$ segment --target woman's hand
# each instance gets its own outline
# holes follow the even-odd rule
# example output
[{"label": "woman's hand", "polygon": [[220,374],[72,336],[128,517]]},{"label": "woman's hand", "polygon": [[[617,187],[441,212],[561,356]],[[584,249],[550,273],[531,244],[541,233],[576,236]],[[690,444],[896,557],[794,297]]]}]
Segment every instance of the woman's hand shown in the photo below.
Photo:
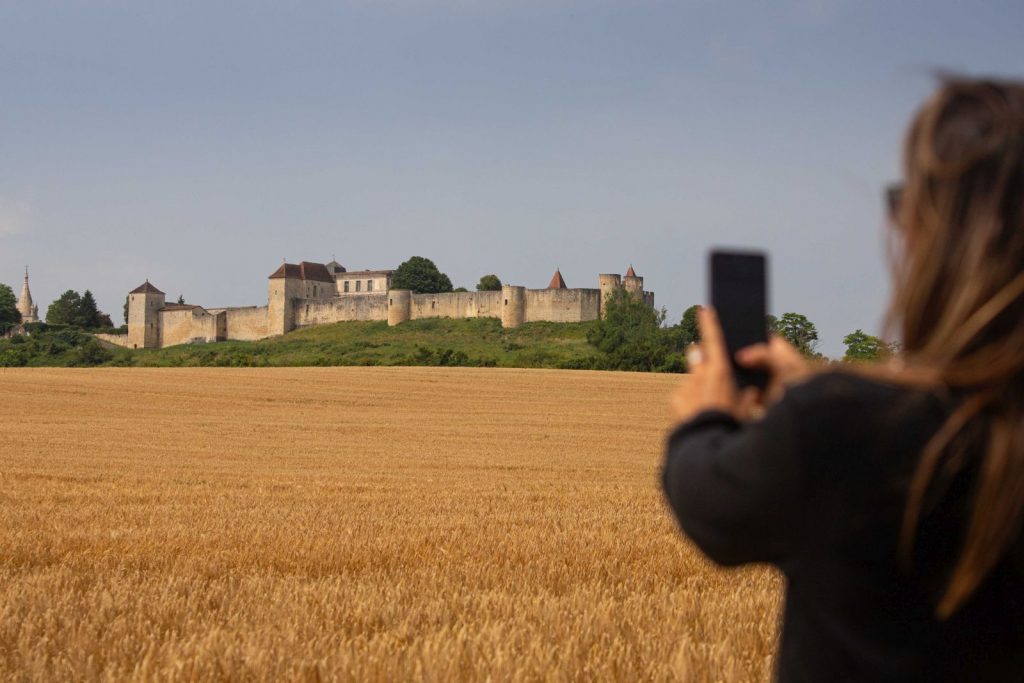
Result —
[{"label": "woman's hand", "polygon": [[769,376],[769,384],[765,391],[764,400],[767,405],[779,400],[787,387],[806,378],[812,372],[812,366],[797,348],[779,336],[772,336],[767,344],[759,344],[744,348],[737,352],[736,359],[739,364],[747,368],[766,371]]},{"label": "woman's hand", "polygon": [[690,362],[689,373],[672,396],[672,407],[674,415],[679,422],[688,421],[701,412],[708,410],[720,410],[731,414],[739,420],[751,419],[759,403],[759,392],[752,387],[740,392],[737,388],[720,324],[714,310],[703,306],[697,313],[702,342],[688,349],[687,356]]}]

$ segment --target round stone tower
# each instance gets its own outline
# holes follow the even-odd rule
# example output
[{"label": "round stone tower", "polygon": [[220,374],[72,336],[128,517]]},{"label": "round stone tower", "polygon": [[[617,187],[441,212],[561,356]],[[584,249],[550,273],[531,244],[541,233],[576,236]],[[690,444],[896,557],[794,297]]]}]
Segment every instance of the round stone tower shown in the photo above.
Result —
[{"label": "round stone tower", "polygon": [[503,328],[515,328],[521,326],[525,319],[525,297],[526,288],[522,286],[502,285],[502,298],[501,319]]},{"label": "round stone tower", "polygon": [[396,326],[411,319],[411,303],[412,292],[409,290],[393,289],[388,292],[387,322],[389,326]]},{"label": "round stone tower", "polygon": [[615,290],[621,287],[621,277],[617,274],[599,274],[599,287],[601,295],[601,315],[604,316],[605,307],[607,302]]}]

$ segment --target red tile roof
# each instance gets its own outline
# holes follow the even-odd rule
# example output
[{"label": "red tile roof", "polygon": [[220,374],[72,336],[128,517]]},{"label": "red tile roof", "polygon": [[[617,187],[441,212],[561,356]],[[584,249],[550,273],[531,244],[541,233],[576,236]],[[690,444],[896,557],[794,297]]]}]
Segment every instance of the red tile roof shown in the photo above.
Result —
[{"label": "red tile roof", "polygon": [[632,265],[630,265],[625,275],[627,277],[636,277],[636,274],[634,270]]},{"label": "red tile roof", "polygon": [[548,286],[548,289],[567,289],[567,286],[561,274],[559,269],[557,269],[551,280]]},{"label": "red tile roof", "polygon": [[335,282],[334,278],[330,271],[324,264],[308,262],[304,261],[298,264],[283,263],[274,273],[269,276],[269,279],[278,279],[285,278],[306,280],[304,281]]},{"label": "red tile roof", "polygon": [[361,271],[348,271],[337,275],[338,279],[357,279],[368,276],[387,275],[391,275],[396,271],[392,270],[365,270]]},{"label": "red tile roof", "polygon": [[130,294],[150,293],[161,294],[166,294],[159,290],[151,284],[149,283],[148,278],[144,283],[130,292]]}]

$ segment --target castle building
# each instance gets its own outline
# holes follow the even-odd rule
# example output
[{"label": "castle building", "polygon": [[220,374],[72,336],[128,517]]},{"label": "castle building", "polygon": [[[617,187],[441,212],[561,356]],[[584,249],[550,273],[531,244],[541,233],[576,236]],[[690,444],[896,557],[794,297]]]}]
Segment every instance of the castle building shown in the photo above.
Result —
[{"label": "castle building", "polygon": [[38,306],[34,304],[30,291],[29,284],[29,279],[28,266],[26,266],[22,290],[18,304],[18,309],[21,315],[22,323],[30,323],[39,322],[38,311]]},{"label": "castle building", "polygon": [[333,258],[325,266],[336,284],[336,295],[345,296],[364,293],[383,293],[390,290],[393,270],[367,270],[350,272]]},{"label": "castle building", "polygon": [[393,270],[366,270],[341,273],[336,276],[337,294],[341,296],[363,293],[385,293],[390,290]]},{"label": "castle building", "polygon": [[500,319],[504,328],[513,328],[533,321],[583,322],[601,317],[608,297],[617,289],[625,289],[653,307],[654,294],[643,289],[643,278],[637,276],[631,266],[624,278],[617,274],[598,275],[598,289],[568,288],[558,269],[545,290],[505,284],[500,291],[486,291],[421,294],[391,288],[393,270],[349,271],[334,260],[326,264],[303,261],[296,264],[284,263],[268,277],[268,305],[230,308],[207,308],[193,304],[166,304],[164,293],[147,281],[129,293],[128,335],[97,335],[107,341],[131,348],[161,348],[178,344],[230,340],[258,340],[287,333],[295,329],[344,321],[386,321],[390,326],[422,318],[466,318],[489,317]]}]

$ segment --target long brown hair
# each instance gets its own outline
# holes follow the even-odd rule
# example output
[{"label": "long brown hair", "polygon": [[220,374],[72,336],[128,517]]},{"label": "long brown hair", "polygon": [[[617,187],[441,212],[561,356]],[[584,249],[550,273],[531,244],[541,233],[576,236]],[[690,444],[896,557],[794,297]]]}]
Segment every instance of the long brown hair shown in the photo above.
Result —
[{"label": "long brown hair", "polygon": [[946,619],[971,595],[1020,534],[1024,515],[1024,84],[1004,81],[948,78],[917,114],[908,132],[905,149],[905,182],[893,222],[903,232],[902,252],[895,262],[893,298],[889,313],[890,328],[902,339],[907,379],[924,376],[965,396],[923,452],[911,483],[901,536],[902,553],[908,562],[916,532],[937,479],[964,462],[970,449],[983,445],[965,539],[935,613]]}]

